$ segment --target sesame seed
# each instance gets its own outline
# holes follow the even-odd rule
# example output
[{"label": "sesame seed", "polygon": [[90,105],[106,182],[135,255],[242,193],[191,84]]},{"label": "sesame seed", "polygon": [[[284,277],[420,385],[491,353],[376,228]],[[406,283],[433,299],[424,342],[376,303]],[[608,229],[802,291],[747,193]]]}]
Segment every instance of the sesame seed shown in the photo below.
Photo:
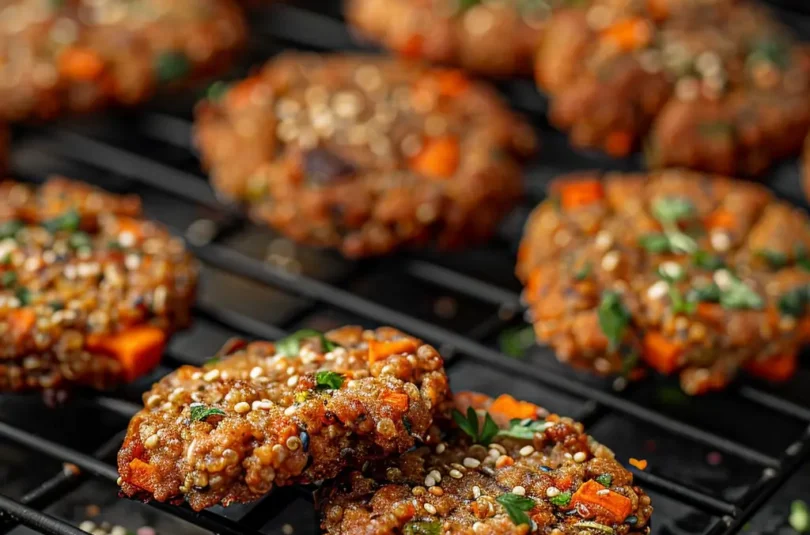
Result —
[{"label": "sesame seed", "polygon": [[446,448],[446,445],[443,443],[441,443],[436,446],[435,450],[437,454],[440,454],[444,452]]},{"label": "sesame seed", "polygon": [[680,278],[683,274],[683,269],[677,262],[671,261],[666,261],[661,263],[659,267],[660,271],[667,277],[675,279]]},{"label": "sesame seed", "polygon": [[473,494],[476,499],[480,497],[481,495],[481,491],[479,486],[473,486]]},{"label": "sesame seed", "polygon": [[291,405],[284,410],[284,414],[287,416],[292,416],[294,413],[295,415],[296,410],[294,405]]},{"label": "sesame seed", "polygon": [[237,403],[234,407],[235,412],[242,414],[249,412],[251,409],[251,405],[246,402],[242,401],[242,402]]},{"label": "sesame seed", "polygon": [[520,455],[525,457],[531,455],[535,451],[533,446],[529,445],[522,447],[519,451]]},{"label": "sesame seed", "polygon": [[526,489],[522,486],[516,486],[512,489],[512,493],[515,494],[523,496],[526,493]]},{"label": "sesame seed", "polygon": [[219,376],[221,372],[217,369],[213,369],[204,374],[203,379],[208,382],[216,380]]},{"label": "sesame seed", "polygon": [[149,449],[154,449],[159,443],[159,438],[157,434],[154,434],[149,437],[148,437],[144,443],[144,446]]},{"label": "sesame seed", "polygon": [[433,505],[429,503],[424,503],[424,508],[427,512],[431,514],[435,514],[437,513],[437,509]]},{"label": "sesame seed", "polygon": [[575,453],[573,457],[574,461],[580,463],[584,462],[587,458],[587,454],[584,452],[579,452]]},{"label": "sesame seed", "polygon": [[731,241],[729,236],[726,232],[720,231],[713,231],[710,235],[710,239],[712,246],[715,250],[719,252],[723,252],[728,251],[731,245]]},{"label": "sesame seed", "polygon": [[251,370],[250,375],[251,378],[255,379],[259,377],[263,374],[263,370],[261,367],[257,366]]},{"label": "sesame seed", "polygon": [[146,404],[148,408],[153,408],[157,406],[161,402],[161,398],[159,395],[153,394],[147,400]]},{"label": "sesame seed", "polygon": [[286,447],[292,451],[298,450],[301,445],[301,443],[300,439],[296,436],[291,436],[286,441]]},{"label": "sesame seed", "polygon": [[465,457],[463,461],[463,463],[464,467],[469,468],[476,468],[480,465],[480,461],[474,458],[470,457]]},{"label": "sesame seed", "polygon": [[116,481],[116,483],[119,487],[120,486],[123,484],[123,480],[122,477],[119,476]]},{"label": "sesame seed", "polygon": [[728,270],[722,269],[714,272],[713,277],[714,281],[720,289],[727,289],[732,283],[732,277]]},{"label": "sesame seed", "polygon": [[288,387],[294,387],[297,383],[299,379],[298,375],[293,375],[288,379],[286,383]]},{"label": "sesame seed", "polygon": [[596,492],[597,495],[603,496],[611,494],[609,489],[601,489]]},{"label": "sesame seed", "polygon": [[558,488],[551,486],[553,487],[548,487],[546,490],[546,496],[551,498],[559,495],[561,492]]},{"label": "sesame seed", "polygon": [[429,492],[433,495],[437,496],[441,496],[445,493],[444,492],[441,487],[437,486],[432,486],[434,487],[429,488]]},{"label": "sesame seed", "polygon": [[648,298],[655,300],[660,299],[666,295],[667,295],[669,287],[666,281],[657,281],[648,288],[647,293]]},{"label": "sesame seed", "polygon": [[432,487],[436,485],[436,480],[430,475],[426,476],[426,477],[424,482],[426,487]]},{"label": "sesame seed", "polygon": [[611,233],[605,230],[601,230],[597,235],[595,239],[595,243],[597,247],[601,250],[606,250],[610,248],[613,243],[613,237]]},{"label": "sesame seed", "polygon": [[602,259],[601,264],[602,269],[606,271],[613,271],[618,265],[620,258],[620,254],[616,251],[612,251],[605,254]]},{"label": "sesame seed", "polygon": [[463,477],[463,475],[459,470],[453,469],[449,471],[450,476],[455,479],[459,479]]},{"label": "sesame seed", "polygon": [[429,472],[429,475],[433,477],[437,482],[441,482],[442,478],[441,473],[437,470],[434,469]]}]

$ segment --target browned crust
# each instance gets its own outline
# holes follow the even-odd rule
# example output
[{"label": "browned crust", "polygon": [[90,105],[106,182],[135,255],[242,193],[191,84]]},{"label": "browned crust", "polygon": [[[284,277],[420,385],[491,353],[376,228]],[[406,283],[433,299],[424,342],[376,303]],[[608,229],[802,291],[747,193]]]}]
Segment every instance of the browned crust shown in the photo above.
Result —
[{"label": "browned crust", "polygon": [[[454,248],[485,241],[522,194],[519,160],[534,148],[534,136],[525,124],[507,109],[490,87],[467,79],[460,72],[432,69],[418,64],[368,56],[329,56],[289,54],[269,62],[261,72],[231,88],[220,100],[203,102],[196,111],[195,138],[215,188],[225,196],[246,204],[252,217],[303,243],[338,248],[349,257],[383,254],[402,247],[434,243],[441,248]],[[413,169],[413,155],[403,154],[404,148],[414,146],[418,153],[428,141],[449,138],[459,145],[458,162],[449,176],[430,177]],[[335,102],[347,96],[360,101],[358,114],[345,118]],[[308,168],[336,167],[331,161],[339,162],[332,176],[322,179],[307,173]]]},{"label": "browned crust", "polygon": [[[287,356],[281,343],[257,342],[224,350],[230,355],[201,368],[185,366],[160,381],[143,397],[146,407],[132,419],[118,461],[122,491],[128,495],[150,496],[159,501],[185,499],[196,511],[217,504],[254,501],[271,490],[272,486],[311,482],[334,477],[343,467],[360,465],[366,461],[405,451],[438,432],[432,420],[446,412],[449,390],[441,356],[432,347],[389,327],[366,332],[361,327],[345,327],[325,334],[327,338],[341,347],[327,351],[317,337],[302,339],[298,355]],[[370,361],[371,343],[396,340],[406,344],[396,353]],[[337,389],[318,387],[315,372],[326,370],[341,374],[344,379]],[[191,420],[191,405],[196,403],[219,409],[222,414],[198,421]],[[132,466],[147,462],[154,472],[145,483]]]},{"label": "browned crust", "polygon": [[[150,97],[162,87],[176,87],[225,71],[245,43],[246,29],[241,7],[231,0],[111,0],[91,7],[86,0],[65,0],[61,2],[31,2],[27,0],[13,0],[3,4],[2,19],[19,21],[21,28],[9,23],[0,28],[0,62],[5,63],[0,75],[0,117],[7,120],[46,119],[65,113],[84,112],[108,105],[134,105]],[[69,67],[68,56],[79,50],[85,59],[84,67]],[[89,15],[104,23],[86,24]],[[86,59],[91,53],[97,66],[90,66]],[[39,20],[34,23],[25,23],[30,19]]]},{"label": "browned crust", "polygon": [[[614,156],[625,156],[643,145],[650,167],[684,167],[731,175],[753,176],[762,174],[774,161],[797,153],[810,126],[810,56],[807,46],[796,43],[790,33],[765,10],[749,2],[669,2],[667,16],[662,18],[644,7],[619,11],[615,2],[593,0],[582,8],[556,9],[536,56],[535,73],[538,84],[552,95],[549,117],[554,124],[569,132],[573,145],[599,148]],[[594,20],[612,16],[617,27],[631,19],[651,32],[650,44],[627,52],[617,49],[606,36],[610,29],[595,29]],[[676,50],[692,62],[687,70],[673,65]],[[715,81],[715,58],[719,58],[720,76]]]},{"label": "browned crust", "polygon": [[[84,184],[55,177],[39,188],[8,181],[0,183],[0,257],[3,261],[0,272],[0,390],[63,389],[75,384],[102,388],[135,378],[131,374],[149,371],[146,365],[124,368],[118,360],[95,348],[91,341],[148,325],[163,332],[165,337],[188,324],[197,278],[196,264],[178,239],[172,238],[161,225],[141,219],[140,199],[136,197],[113,195]],[[74,218],[75,224],[48,229],[54,222]],[[149,357],[151,367],[156,363],[160,348],[154,348]]]},{"label": "browned crust", "polygon": [[[531,310],[538,339],[554,348],[559,360],[602,373],[628,372],[633,352],[658,372],[679,374],[684,390],[694,394],[725,387],[741,366],[772,380],[786,380],[795,371],[795,354],[807,338],[808,312],[804,293],[810,284],[810,273],[806,268],[806,252],[810,250],[810,223],[804,211],[775,199],[761,186],[684,171],[664,171],[643,175],[607,174],[603,180],[603,198],[579,207],[566,206],[564,188],[599,185],[599,173],[566,176],[553,184],[550,199],[537,206],[526,226],[516,272],[526,286],[523,295]],[[693,252],[658,252],[643,243],[653,235],[665,235],[654,208],[661,199],[677,199],[691,205],[691,214],[679,224],[694,243]],[[616,293],[631,318],[618,344],[611,344],[600,322],[600,309],[607,291]],[[734,297],[699,297],[698,291],[714,286],[755,293],[754,305],[734,306]],[[710,267],[697,258],[707,254],[726,265]],[[664,268],[674,269],[679,278],[673,283],[658,273]],[[662,346],[673,351],[667,359],[660,356]],[[748,289],[729,283],[729,275]],[[791,304],[788,293],[799,299]]]},{"label": "browned crust", "polygon": [[[633,485],[633,475],[621,466],[609,449],[585,434],[582,424],[541,411],[531,419],[545,420],[544,429],[526,440],[499,436],[485,446],[471,443],[469,437],[457,428],[450,429],[441,444],[421,447],[402,456],[371,464],[362,471],[350,472],[323,487],[321,507],[322,528],[330,535],[352,535],[357,533],[398,535],[416,533],[415,526],[433,526],[439,533],[454,535],[524,535],[530,532],[576,534],[590,531],[584,520],[622,535],[649,533],[650,500],[639,487]],[[560,506],[560,493],[574,494],[586,482],[593,486],[599,476],[602,482],[598,486],[603,492],[619,494],[627,498],[630,504],[627,517],[618,521],[598,506],[578,509],[571,504]],[[517,488],[536,503],[526,514],[536,526],[536,531],[526,524],[516,525],[495,498],[514,492]],[[459,408],[464,412],[470,395],[479,402],[487,397],[479,394],[459,393]],[[489,399],[476,405],[480,418],[491,404]]]}]

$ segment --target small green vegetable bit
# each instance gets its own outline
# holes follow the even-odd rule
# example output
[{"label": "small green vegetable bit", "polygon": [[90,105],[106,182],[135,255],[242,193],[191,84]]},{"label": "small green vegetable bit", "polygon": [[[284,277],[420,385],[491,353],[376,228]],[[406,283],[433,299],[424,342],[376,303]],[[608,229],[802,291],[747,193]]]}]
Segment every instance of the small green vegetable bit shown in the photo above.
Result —
[{"label": "small green vegetable bit", "polygon": [[197,421],[205,421],[208,417],[213,416],[224,416],[225,412],[218,408],[214,407],[209,407],[203,404],[193,405],[190,408],[190,415],[192,420]]},{"label": "small green vegetable bit", "polygon": [[596,481],[606,487],[610,487],[612,483],[612,475],[608,474],[600,474],[596,479]]},{"label": "small green vegetable bit", "polygon": [[527,524],[531,526],[531,521],[526,513],[535,507],[535,502],[532,498],[512,493],[506,493],[497,497],[496,501],[502,505],[515,525]]},{"label": "small green vegetable bit", "polygon": [[185,77],[191,72],[192,66],[191,62],[182,52],[172,51],[167,51],[158,55],[155,59],[154,67],[157,79],[161,83],[170,83]]},{"label": "small green vegetable bit", "polygon": [[769,266],[773,269],[780,269],[788,264],[788,259],[787,255],[781,252],[769,250],[760,250],[757,254],[761,257],[765,259]]},{"label": "small green vegetable bit", "polygon": [[10,238],[14,238],[19,231],[25,227],[24,223],[18,220],[5,221],[7,222],[0,223],[0,240]]},{"label": "small green vegetable bit", "polygon": [[607,291],[603,293],[601,301],[598,308],[598,317],[600,326],[602,331],[609,341],[609,348],[614,352],[621,343],[626,328],[629,323],[631,317],[629,313],[622,303],[620,294],[613,291]]},{"label": "small green vegetable bit", "polygon": [[3,287],[8,288],[12,287],[16,283],[17,279],[17,274],[13,271],[5,271],[0,278],[0,283]]},{"label": "small green vegetable bit", "polygon": [[319,390],[338,389],[341,387],[344,381],[344,377],[341,374],[331,371],[322,370],[324,371],[317,371],[315,375],[317,387]]},{"label": "small green vegetable bit", "polygon": [[502,436],[524,440],[532,440],[535,434],[545,431],[546,427],[546,421],[535,421],[528,419],[512,419],[510,422],[510,428],[498,431],[497,436]]},{"label": "small green vegetable bit", "polygon": [[562,492],[550,498],[550,502],[555,505],[560,506],[566,506],[570,503],[572,496],[572,492]]},{"label": "small green vegetable bit", "polygon": [[326,338],[322,332],[312,329],[302,329],[276,342],[276,350],[280,353],[288,357],[294,357],[299,356],[301,341],[308,338],[316,338],[320,339],[322,349],[327,352],[334,350],[339,346]]},{"label": "small green vegetable bit", "polygon": [[474,442],[485,445],[489,444],[495,436],[499,433],[499,429],[497,425],[488,413],[485,415],[485,419],[483,427],[479,433],[479,421],[477,413],[472,407],[468,407],[466,417],[457,410],[453,410],[452,415],[453,419],[462,431],[473,439]]},{"label": "small green vegetable bit", "polygon": [[791,504],[791,509],[789,517],[789,523],[793,529],[800,533],[805,533],[810,532],[810,509],[804,501],[798,500],[794,500]]},{"label": "small green vegetable bit", "polygon": [[42,225],[45,229],[52,233],[60,231],[74,232],[74,231],[78,230],[81,220],[79,213],[75,209],[71,209],[60,216],[43,222]]},{"label": "small green vegetable bit", "polygon": [[407,523],[404,527],[403,531],[404,535],[442,535],[442,527],[441,522],[413,521]]}]

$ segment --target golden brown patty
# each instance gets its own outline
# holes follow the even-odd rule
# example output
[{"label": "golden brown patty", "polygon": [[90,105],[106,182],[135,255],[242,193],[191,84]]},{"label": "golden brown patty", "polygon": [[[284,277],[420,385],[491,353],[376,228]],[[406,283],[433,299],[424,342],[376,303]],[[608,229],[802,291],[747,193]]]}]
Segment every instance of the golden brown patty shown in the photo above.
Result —
[{"label": "golden brown patty", "polygon": [[[529,403],[517,401],[507,395],[492,400],[483,395],[466,392],[455,396],[460,412],[455,414],[465,426],[449,430],[441,442],[410,451],[401,456],[368,465],[363,471],[349,472],[323,489],[322,527],[329,535],[422,535],[525,535],[532,532],[577,535],[585,533],[648,534],[652,510],[649,497],[633,483],[633,476],[616,461],[613,452],[584,433],[582,424],[544,411]],[[464,413],[471,405],[478,409],[469,420]],[[489,415],[500,423],[500,429],[493,423],[486,425]]]},{"label": "golden brown patty", "polygon": [[[379,43],[405,57],[426,59],[430,61],[459,66],[479,74],[505,76],[527,74],[531,73],[534,55],[550,10],[549,3],[515,0],[497,3],[484,3],[479,1],[417,0],[345,0],[346,18],[361,35]],[[551,4],[561,3],[555,0]]]},{"label": "golden brown patty", "polygon": [[532,150],[535,139],[529,128],[506,108],[490,87],[471,81],[458,71],[438,70],[416,64],[370,56],[317,56],[292,53],[269,62],[260,73],[237,84],[218,99],[205,102],[197,109],[196,139],[215,188],[225,196],[246,204],[252,217],[303,243],[339,248],[347,256],[383,254],[397,248],[434,242],[442,249],[482,242],[491,236],[499,220],[510,210],[523,192],[518,159]]},{"label": "golden brown patty", "polygon": [[810,124],[810,47],[796,42],[790,31],[754,2],[725,0],[657,0],[649,2],[618,2],[614,0],[591,0],[570,8],[555,10],[536,58],[536,74],[539,85],[552,95],[550,118],[555,125],[569,132],[574,145],[600,148],[615,156],[625,156],[643,144],[649,164],[656,167],[685,167],[732,175],[758,175],[776,160],[797,153]]},{"label": "golden brown patty", "polygon": [[551,185],[550,198],[535,209],[526,226],[516,272],[526,286],[523,296],[530,306],[538,339],[553,346],[560,360],[601,373],[628,372],[634,368],[636,356],[661,373],[679,374],[684,391],[694,394],[725,387],[740,367],[772,380],[786,380],[795,372],[797,351],[810,334],[807,305],[810,300],[810,222],[802,210],[775,199],[759,185],[685,171],[667,170],[644,175],[605,175],[585,174],[562,179]]},{"label": "golden brown patty", "polygon": [[150,495],[159,501],[185,498],[196,511],[220,503],[256,501],[275,485],[313,482],[334,477],[346,466],[358,466],[369,460],[403,452],[438,432],[433,425],[434,418],[446,413],[449,390],[441,356],[432,347],[389,327],[366,332],[361,327],[346,327],[323,334],[308,329],[278,342],[243,343],[224,348],[222,358],[201,368],[185,366],[160,381],[144,397],[145,408],[132,419],[118,461],[122,491],[128,495]]},{"label": "golden brown patty", "polygon": [[169,334],[187,325],[197,278],[197,266],[178,239],[173,238],[158,224],[142,220],[140,200],[136,197],[113,195],[80,183],[56,177],[38,188],[9,181],[0,183],[0,390],[59,389],[77,384],[100,388],[135,379],[157,365]]},{"label": "golden brown patty", "polygon": [[170,86],[220,72],[230,64],[234,54],[244,43],[246,29],[241,10],[232,0],[109,0],[102,2],[87,0],[5,0],[0,6],[0,108],[0,119],[49,118],[64,112],[82,112],[109,104],[136,104],[151,96],[160,86]]}]

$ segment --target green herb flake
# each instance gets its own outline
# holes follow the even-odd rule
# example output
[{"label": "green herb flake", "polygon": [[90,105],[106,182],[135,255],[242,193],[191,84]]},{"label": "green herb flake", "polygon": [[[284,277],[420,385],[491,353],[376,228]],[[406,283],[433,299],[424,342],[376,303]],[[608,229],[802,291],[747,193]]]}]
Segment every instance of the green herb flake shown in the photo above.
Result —
[{"label": "green herb flake", "polygon": [[210,359],[206,361],[203,365],[204,366],[212,366],[219,363],[221,360],[221,358],[217,356]]},{"label": "green herb flake", "polygon": [[31,293],[29,289],[25,287],[19,287],[15,293],[16,298],[20,301],[21,305],[26,306],[30,304],[32,298]]},{"label": "green herb flake", "polygon": [[572,497],[572,492],[562,492],[555,496],[551,497],[549,501],[554,505],[563,507],[569,505]]},{"label": "green herb flake", "polygon": [[770,250],[761,250],[757,252],[757,255],[763,258],[767,262],[771,269],[775,270],[780,269],[784,267],[788,264],[788,259],[787,255],[781,252]]},{"label": "green herb flake", "polygon": [[526,524],[531,526],[531,522],[526,512],[531,510],[535,505],[535,501],[531,498],[512,493],[506,493],[497,497],[496,501],[503,506],[512,521],[516,525]]},{"label": "green herb flake", "polygon": [[24,222],[17,220],[11,220],[0,223],[0,240],[10,238],[15,238],[17,233],[25,227]]},{"label": "green herb flake", "polygon": [[69,237],[68,243],[70,247],[77,250],[82,249],[90,248],[92,242],[90,237],[87,233],[83,232],[75,232]]},{"label": "green herb flake", "polygon": [[615,351],[620,344],[623,338],[625,330],[630,321],[631,317],[629,313],[622,303],[620,294],[612,291],[607,291],[603,293],[598,309],[598,317],[601,330],[608,340],[610,350]]},{"label": "green herb flake", "polygon": [[278,352],[288,357],[296,357],[300,353],[301,341],[308,338],[319,338],[323,351],[328,352],[333,350],[340,346],[326,338],[322,332],[312,329],[302,329],[276,342],[275,346]]},{"label": "green herb flake", "polygon": [[786,316],[791,316],[795,318],[802,316],[804,313],[810,296],[808,294],[808,287],[803,286],[792,289],[781,296],[778,303],[778,307],[781,313]]},{"label": "green herb flake", "polygon": [[213,416],[224,416],[225,412],[218,408],[214,407],[209,407],[203,404],[193,405],[190,408],[190,416],[193,421],[205,421],[208,417]]},{"label": "green herb flake", "polygon": [[546,429],[546,424],[544,420],[536,421],[529,419],[512,419],[510,422],[510,427],[507,429],[499,430],[496,436],[500,436],[524,440],[532,440],[535,434],[542,432]]},{"label": "green herb flake", "polygon": [[791,504],[789,519],[790,526],[796,531],[800,533],[810,532],[810,509],[804,501],[800,500],[794,500]]},{"label": "green herb flake", "polygon": [[16,283],[17,279],[17,274],[13,271],[5,271],[0,278],[0,283],[3,287],[8,288],[12,287]]},{"label": "green herb flake", "polygon": [[344,381],[343,375],[332,371],[325,370],[321,371],[317,371],[315,375],[317,388],[320,390],[335,390],[340,388]]},{"label": "green herb flake", "polygon": [[155,58],[154,68],[157,79],[160,83],[171,83],[187,76],[192,71],[192,65],[189,59],[182,52],[170,51],[162,53]]},{"label": "green herb flake", "polygon": [[612,483],[612,479],[613,479],[611,474],[602,474],[595,478],[597,482],[606,487],[610,487]]},{"label": "green herb flake", "polygon": [[699,250],[694,253],[692,259],[694,265],[702,269],[713,271],[725,267],[725,263],[722,257],[710,253],[706,251]]},{"label": "green herb flake", "polygon": [[685,271],[682,266],[674,262],[665,262],[658,266],[657,272],[660,278],[670,283],[682,280],[685,276]]},{"label": "green herb flake", "polygon": [[81,220],[79,213],[75,209],[71,209],[60,216],[43,222],[42,226],[51,233],[55,233],[59,231],[73,232],[78,230]]},{"label": "green herb flake", "polygon": [[593,267],[591,261],[587,261],[581,268],[575,272],[574,277],[575,281],[582,281],[589,277],[592,272]]},{"label": "green herb flake", "polygon": [[492,440],[499,433],[499,429],[497,425],[488,413],[485,416],[483,427],[479,429],[479,421],[477,413],[472,407],[468,407],[466,416],[457,410],[453,410],[452,417],[461,430],[471,438],[475,442],[484,445],[488,445]]},{"label": "green herb flake", "polygon": [[652,213],[657,220],[662,223],[676,223],[693,217],[695,213],[695,208],[690,200],[680,197],[661,197],[652,202]]},{"label": "green herb flake", "polygon": [[669,238],[663,234],[647,234],[639,238],[639,245],[651,253],[656,253],[660,254],[670,252],[671,250],[671,246]]},{"label": "green herb flake", "polygon": [[714,282],[697,288],[692,288],[689,292],[687,297],[689,301],[698,302],[712,302],[716,303],[720,301],[721,292],[718,286]]},{"label": "green herb flake", "polygon": [[224,96],[228,91],[230,87],[229,83],[222,81],[215,81],[207,88],[206,93],[206,98],[214,102],[219,102]]},{"label": "green herb flake", "polygon": [[697,302],[684,298],[683,294],[675,287],[671,283],[668,289],[668,294],[670,298],[673,313],[690,315],[694,313],[697,306]]},{"label": "green herb flake", "polygon": [[404,527],[403,531],[404,535],[442,535],[442,526],[440,522],[413,521],[407,523]]},{"label": "green herb flake", "polygon": [[752,309],[757,310],[762,308],[764,304],[763,298],[741,280],[734,276],[730,276],[728,287],[720,289],[720,304],[727,309]]},{"label": "green herb flake", "polygon": [[501,352],[511,357],[518,358],[524,358],[528,349],[534,345],[535,340],[534,331],[532,326],[525,326],[508,329],[502,332],[498,338],[498,344]]},{"label": "green herb flake", "polygon": [[804,256],[796,258],[796,264],[805,271],[810,272],[810,259]]}]

